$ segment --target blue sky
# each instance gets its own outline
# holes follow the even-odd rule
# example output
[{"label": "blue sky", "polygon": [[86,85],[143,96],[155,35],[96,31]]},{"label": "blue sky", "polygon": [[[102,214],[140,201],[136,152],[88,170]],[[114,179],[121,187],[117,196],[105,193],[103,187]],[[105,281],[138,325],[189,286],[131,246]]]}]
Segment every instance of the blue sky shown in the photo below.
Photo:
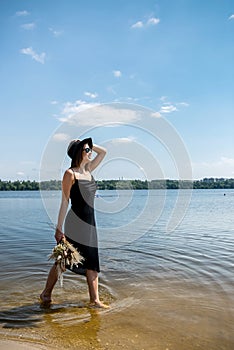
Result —
[{"label": "blue sky", "polygon": [[[137,105],[153,111],[158,119],[163,118],[181,139],[189,155],[194,179],[206,177],[234,177],[234,47],[234,2],[230,0],[177,0],[139,1],[121,0],[117,1],[43,0],[38,1],[24,0],[0,0],[1,46],[0,64],[1,74],[1,119],[0,144],[1,148],[0,179],[7,180],[38,179],[43,156],[51,139],[61,143],[60,155],[63,159],[70,135],[63,131],[71,115],[89,107],[116,102],[123,104]],[[125,146],[123,152],[133,142],[150,148],[166,178],[176,178],[175,172],[170,170],[170,164],[163,155],[163,149],[158,152],[152,141],[136,131],[136,124],[132,129],[124,126],[125,119],[120,116],[121,127],[99,127],[97,132],[87,132],[87,136],[93,136],[96,143],[106,144],[107,139]],[[131,163],[131,156],[123,155],[125,162],[112,158],[111,166],[105,165],[99,177],[106,178],[116,177],[141,178],[142,165],[136,165],[139,169],[125,165]],[[82,129],[79,121],[74,131],[79,138]],[[150,119],[146,117],[146,130],[151,130]],[[108,123],[116,116],[110,111]],[[95,128],[95,120],[89,125]]]}]

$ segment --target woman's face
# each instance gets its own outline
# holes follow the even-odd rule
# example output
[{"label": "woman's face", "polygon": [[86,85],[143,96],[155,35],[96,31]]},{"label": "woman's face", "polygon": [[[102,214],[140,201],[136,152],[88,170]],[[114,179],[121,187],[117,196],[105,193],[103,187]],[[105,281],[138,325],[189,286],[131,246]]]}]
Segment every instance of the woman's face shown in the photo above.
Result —
[{"label": "woman's face", "polygon": [[88,143],[84,144],[82,154],[83,158],[82,156],[82,160],[90,161],[92,156],[92,150],[88,144],[86,144]]}]

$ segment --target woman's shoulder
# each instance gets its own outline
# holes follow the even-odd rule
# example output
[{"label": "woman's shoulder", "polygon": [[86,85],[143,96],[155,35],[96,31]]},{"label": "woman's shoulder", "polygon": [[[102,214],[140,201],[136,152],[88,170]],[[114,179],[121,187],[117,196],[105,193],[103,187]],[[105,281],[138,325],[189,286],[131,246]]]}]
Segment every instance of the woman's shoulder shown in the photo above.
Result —
[{"label": "woman's shoulder", "polygon": [[71,187],[75,182],[75,175],[72,169],[70,168],[66,170],[65,171],[63,177],[63,182],[62,180],[63,186],[69,186]]},{"label": "woman's shoulder", "polygon": [[74,174],[74,170],[71,168],[69,168],[65,170],[64,175],[73,175]]},{"label": "woman's shoulder", "polygon": [[65,170],[64,174],[63,179],[72,179],[74,176],[74,172],[72,168],[67,168],[69,169]]}]

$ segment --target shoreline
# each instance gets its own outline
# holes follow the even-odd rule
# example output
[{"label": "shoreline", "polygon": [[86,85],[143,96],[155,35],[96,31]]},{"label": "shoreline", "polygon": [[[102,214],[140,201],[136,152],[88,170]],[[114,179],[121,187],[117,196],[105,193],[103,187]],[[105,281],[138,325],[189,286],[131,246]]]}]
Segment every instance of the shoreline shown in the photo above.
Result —
[{"label": "shoreline", "polygon": [[4,340],[0,338],[0,350],[47,350],[50,349],[46,346],[41,344],[39,344],[33,341],[17,340],[8,339],[4,339]]},{"label": "shoreline", "polygon": [[[211,178],[195,179],[189,179],[185,180],[179,179],[153,179],[151,180],[147,179],[143,180],[139,179],[117,179],[101,180],[95,179],[99,190],[166,190],[171,189],[176,190],[186,189],[190,190],[195,189],[220,189],[225,190],[230,189],[234,189],[234,178],[215,178]],[[47,180],[43,181],[17,180],[13,181],[9,180],[0,180],[0,191],[47,191],[54,191],[61,190],[61,180]]]},{"label": "shoreline", "polygon": [[[74,298],[70,294],[71,300],[65,300],[58,288],[56,295],[56,302],[50,309],[42,310],[41,317],[41,322],[33,325],[29,322],[23,328],[21,323],[2,328],[0,334],[0,350],[56,350],[60,349],[75,350],[117,350],[121,348],[125,350],[138,350],[146,349],[162,350],[171,349],[189,350],[218,349],[229,350],[233,348],[234,340],[231,330],[231,326],[233,322],[233,313],[227,310],[226,300],[219,295],[218,300],[216,293],[212,294],[204,287],[192,285],[182,286],[175,282],[170,290],[165,286],[160,286],[159,280],[157,292],[143,288],[143,283],[133,294],[126,291],[121,297],[111,302],[111,309],[106,310],[92,309],[83,306],[79,303],[74,303]],[[222,333],[217,332],[222,324]]]}]

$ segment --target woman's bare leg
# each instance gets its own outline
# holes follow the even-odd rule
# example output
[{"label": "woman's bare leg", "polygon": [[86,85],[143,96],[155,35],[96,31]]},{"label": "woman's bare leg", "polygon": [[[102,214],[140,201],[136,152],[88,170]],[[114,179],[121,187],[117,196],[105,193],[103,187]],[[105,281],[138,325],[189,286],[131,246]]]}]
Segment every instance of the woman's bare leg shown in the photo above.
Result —
[{"label": "woman's bare leg", "polygon": [[41,301],[44,303],[50,303],[51,301],[51,295],[54,287],[58,279],[58,274],[56,265],[54,264],[51,269],[48,275],[48,276],[45,288],[44,289],[40,296]]},{"label": "woman's bare leg", "polygon": [[90,299],[90,303],[97,307],[104,308],[108,308],[108,306],[102,303],[99,298],[98,283],[98,272],[96,271],[91,270],[87,270],[86,275],[89,291]]}]

